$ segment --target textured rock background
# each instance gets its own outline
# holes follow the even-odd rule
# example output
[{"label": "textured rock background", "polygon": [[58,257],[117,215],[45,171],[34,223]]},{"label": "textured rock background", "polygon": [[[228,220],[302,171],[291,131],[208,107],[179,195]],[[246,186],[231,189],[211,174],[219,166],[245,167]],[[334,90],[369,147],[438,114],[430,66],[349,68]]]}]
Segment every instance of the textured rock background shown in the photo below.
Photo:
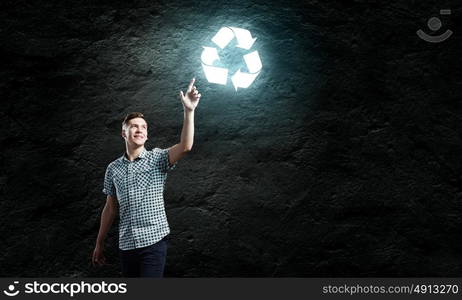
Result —
[{"label": "textured rock background", "polygon": [[[455,1],[297,1],[292,4],[272,1],[243,2],[239,1],[78,1],[2,1],[0,12],[1,69],[0,188],[0,276],[120,276],[115,223],[105,244],[109,266],[94,269],[90,260],[105,199],[101,191],[106,165],[124,152],[123,141],[119,135],[121,118],[129,111],[144,111],[150,123],[149,147],[168,147],[178,141],[182,123],[182,107],[177,95],[194,75],[203,97],[196,113],[196,136],[193,150],[169,175],[165,194],[167,213],[172,231],[165,276],[183,277],[330,276],[459,276],[462,272],[462,137],[461,10]],[[263,72],[249,89],[240,90],[207,83],[200,66],[201,48],[223,24],[251,30],[263,62]],[[429,44],[419,39],[414,33],[442,8],[452,8],[452,16],[442,18],[444,29],[451,28],[456,34],[442,44]]]}]

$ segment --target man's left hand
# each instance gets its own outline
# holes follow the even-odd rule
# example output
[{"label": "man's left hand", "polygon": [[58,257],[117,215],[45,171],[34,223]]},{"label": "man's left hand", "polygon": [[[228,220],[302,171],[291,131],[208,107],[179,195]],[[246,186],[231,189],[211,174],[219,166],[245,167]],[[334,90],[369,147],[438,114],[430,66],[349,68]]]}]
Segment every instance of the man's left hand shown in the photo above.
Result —
[{"label": "man's left hand", "polygon": [[187,90],[185,94],[180,89],[180,97],[182,101],[184,109],[190,111],[194,111],[198,104],[201,96],[196,87],[195,85],[194,87],[195,78],[193,78],[190,82],[188,86]]}]

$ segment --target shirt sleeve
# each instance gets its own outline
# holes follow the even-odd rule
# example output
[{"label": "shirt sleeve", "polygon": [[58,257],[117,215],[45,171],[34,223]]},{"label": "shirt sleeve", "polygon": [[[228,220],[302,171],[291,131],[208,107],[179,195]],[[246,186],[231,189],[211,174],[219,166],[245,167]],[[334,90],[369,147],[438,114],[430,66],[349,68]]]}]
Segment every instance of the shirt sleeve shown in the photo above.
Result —
[{"label": "shirt sleeve", "polygon": [[103,190],[102,190],[104,194],[112,196],[116,196],[116,192],[115,187],[113,183],[113,174],[111,166],[109,165],[106,170],[104,179]]},{"label": "shirt sleeve", "polygon": [[154,151],[156,151],[158,154],[158,165],[162,172],[166,173],[166,172],[175,168],[177,163],[171,164],[169,162],[168,153],[169,149],[165,149],[155,148]]}]

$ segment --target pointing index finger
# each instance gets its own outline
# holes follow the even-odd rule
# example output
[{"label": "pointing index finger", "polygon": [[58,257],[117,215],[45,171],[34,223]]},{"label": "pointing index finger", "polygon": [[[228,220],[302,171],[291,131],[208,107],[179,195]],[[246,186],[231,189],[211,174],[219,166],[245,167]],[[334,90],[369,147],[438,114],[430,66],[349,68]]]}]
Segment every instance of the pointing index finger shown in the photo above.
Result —
[{"label": "pointing index finger", "polygon": [[189,93],[192,89],[192,87],[195,81],[195,78],[193,78],[190,82],[188,87],[188,91]]}]

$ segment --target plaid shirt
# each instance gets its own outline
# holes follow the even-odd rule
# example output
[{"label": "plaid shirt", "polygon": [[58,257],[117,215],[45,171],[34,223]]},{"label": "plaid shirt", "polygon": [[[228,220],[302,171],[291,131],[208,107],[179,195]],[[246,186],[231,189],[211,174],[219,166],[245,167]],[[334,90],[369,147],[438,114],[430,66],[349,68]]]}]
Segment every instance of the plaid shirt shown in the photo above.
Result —
[{"label": "plaid shirt", "polygon": [[108,165],[105,175],[103,193],[117,197],[119,205],[119,248],[122,250],[128,250],[148,246],[157,242],[170,233],[170,230],[165,211],[163,195],[164,186],[167,176],[167,171],[173,169],[177,163],[170,165],[168,158],[168,149],[155,148],[149,152],[144,148],[139,157],[132,161],[128,160],[125,154]]}]

